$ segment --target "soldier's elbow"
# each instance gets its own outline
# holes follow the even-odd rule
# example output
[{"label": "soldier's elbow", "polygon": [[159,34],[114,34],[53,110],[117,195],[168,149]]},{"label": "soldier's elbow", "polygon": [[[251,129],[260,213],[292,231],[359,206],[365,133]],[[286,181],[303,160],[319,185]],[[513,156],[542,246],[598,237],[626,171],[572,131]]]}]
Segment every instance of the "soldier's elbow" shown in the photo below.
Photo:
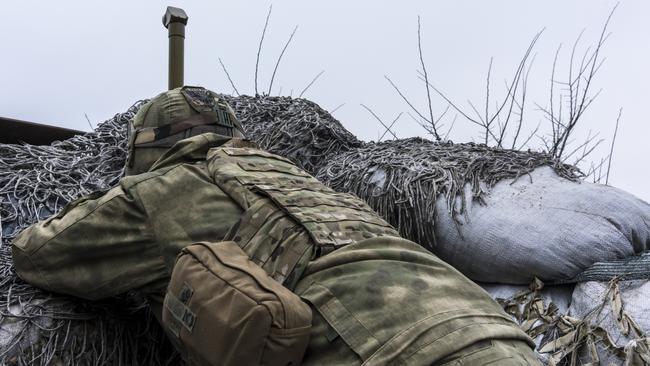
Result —
[{"label": "soldier's elbow", "polygon": [[51,286],[47,281],[46,277],[33,262],[30,254],[19,247],[13,244],[12,249],[12,253],[14,268],[14,270],[19,277],[24,281],[34,286],[44,289],[51,290]]}]

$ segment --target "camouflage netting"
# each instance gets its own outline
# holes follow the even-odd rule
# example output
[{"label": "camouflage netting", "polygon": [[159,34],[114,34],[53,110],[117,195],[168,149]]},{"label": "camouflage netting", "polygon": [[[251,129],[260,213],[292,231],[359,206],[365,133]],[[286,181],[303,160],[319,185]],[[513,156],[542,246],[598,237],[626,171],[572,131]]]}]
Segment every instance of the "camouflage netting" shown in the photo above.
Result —
[{"label": "camouflage netting", "polygon": [[2,246],[0,250],[0,315],[0,364],[38,365],[55,364],[85,365],[102,364],[147,365],[177,364],[178,360],[143,300],[132,294],[108,301],[88,302],[44,292],[24,283],[13,273],[10,245],[11,241],[23,228],[60,210],[67,203],[90,192],[106,189],[116,184],[122,175],[126,149],[124,125],[138,110],[140,103],[100,125],[95,132],[54,143],[50,146],[12,145],[0,145],[0,209]]},{"label": "camouflage netting", "polygon": [[[178,363],[178,359],[148,311],[145,302],[134,294],[104,302],[88,302],[44,292],[29,286],[17,278],[12,268],[10,244],[17,233],[30,224],[59,211],[66,203],[92,191],[105,189],[115,184],[121,176],[125,155],[125,123],[138,110],[139,102],[127,111],[98,126],[94,132],[48,146],[0,145],[0,209],[2,240],[0,253],[0,328],[0,363],[34,365],[57,364],[94,364],[157,365]],[[472,184],[474,197],[480,200],[485,189],[499,180],[521,176],[540,166],[549,165],[560,175],[569,179],[579,179],[580,173],[573,167],[559,164],[542,153],[492,149],[483,145],[442,143],[436,144],[417,138],[379,143],[365,143],[358,140],[328,113],[311,101],[282,97],[225,97],[231,103],[250,136],[264,148],[289,158],[336,189],[355,192],[400,229],[406,237],[431,245],[424,237],[432,238],[433,203],[440,193],[446,195],[449,208],[460,214],[463,208],[454,207],[455,196],[464,194],[461,188],[467,183]]]},{"label": "camouflage netting", "polygon": [[343,127],[339,121],[335,119],[327,112],[314,103],[305,99],[293,99],[289,97],[270,97],[258,98],[247,96],[234,97],[222,95],[229,102],[242,122],[248,136],[255,140],[262,148],[291,159],[304,169],[313,174],[319,170],[324,162],[341,152],[362,146],[364,144]]},{"label": "camouflage netting", "polygon": [[328,113],[314,103],[304,99],[294,99],[287,97],[272,97],[258,98],[243,96],[237,98],[225,96],[243,122],[247,134],[267,150],[289,158],[335,190],[354,193],[368,202],[371,207],[399,229],[400,233],[406,237],[430,248],[436,243],[433,233],[435,212],[435,198],[440,194],[446,194],[449,209],[458,214],[463,213],[463,207],[455,207],[457,195],[464,196],[463,186],[468,183],[472,185],[472,192],[475,199],[480,200],[486,189],[503,179],[520,177],[541,166],[552,166],[559,175],[571,180],[579,180],[581,172],[573,166],[559,163],[548,155],[538,152],[497,149],[478,144],[435,143],[421,138],[402,139],[377,143],[365,143],[358,140]]}]

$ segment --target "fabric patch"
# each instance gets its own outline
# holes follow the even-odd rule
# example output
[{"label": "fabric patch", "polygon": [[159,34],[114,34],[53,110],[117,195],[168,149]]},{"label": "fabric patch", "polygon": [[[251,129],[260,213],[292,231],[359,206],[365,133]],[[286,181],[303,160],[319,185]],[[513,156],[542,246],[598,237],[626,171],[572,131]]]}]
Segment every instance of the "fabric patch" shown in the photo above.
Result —
[{"label": "fabric patch", "polygon": [[191,333],[195,323],[196,315],[184,304],[177,298],[173,294],[168,293],[165,298],[165,306],[170,312],[176,321],[178,321],[187,331]]}]

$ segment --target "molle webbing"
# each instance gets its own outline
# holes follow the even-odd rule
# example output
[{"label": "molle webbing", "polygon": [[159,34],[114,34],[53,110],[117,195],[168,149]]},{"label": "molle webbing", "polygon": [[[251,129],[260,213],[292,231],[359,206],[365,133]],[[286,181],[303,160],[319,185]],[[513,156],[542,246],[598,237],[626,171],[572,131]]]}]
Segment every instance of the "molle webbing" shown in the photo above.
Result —
[{"label": "molle webbing", "polygon": [[399,236],[394,228],[380,218],[360,199],[350,194],[336,193],[286,159],[257,149],[230,147],[213,148],[208,155],[208,169],[215,182],[246,211],[239,224],[227,237],[237,242],[252,259],[266,270],[275,279],[283,283],[295,267],[304,269],[306,262],[346,245],[377,236]]}]

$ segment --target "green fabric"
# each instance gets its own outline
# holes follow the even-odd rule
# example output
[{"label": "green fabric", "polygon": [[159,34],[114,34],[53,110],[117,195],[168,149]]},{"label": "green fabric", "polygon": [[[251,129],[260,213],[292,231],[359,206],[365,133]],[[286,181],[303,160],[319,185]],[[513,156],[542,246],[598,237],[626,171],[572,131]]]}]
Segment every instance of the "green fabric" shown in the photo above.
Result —
[{"label": "green fabric", "polygon": [[[134,117],[129,127],[129,139],[128,143],[129,155],[126,168],[127,175],[135,175],[148,171],[154,162],[176,143],[183,139],[209,132],[223,133],[217,127],[232,126],[231,130],[228,136],[243,137],[243,129],[232,109],[227,103],[218,97],[216,93],[200,87],[187,87],[177,88],[161,93],[143,105]],[[175,132],[171,125],[178,126],[183,123],[187,123],[189,118],[195,118],[201,114],[209,119],[214,119],[214,123],[202,124]],[[147,129],[150,135],[145,139],[151,143],[135,144],[136,137]]]},{"label": "green fabric", "polygon": [[106,298],[135,288],[149,294],[164,292],[177,254],[184,247],[197,241],[217,241],[224,237],[228,230],[239,218],[242,211],[207,175],[204,159],[209,148],[227,141],[215,134],[203,134],[184,141],[162,158],[154,171],[122,179],[119,186],[109,191],[101,198],[79,200],[67,206],[63,212],[26,229],[14,240],[13,253],[16,271],[24,280],[43,288],[88,299]]},{"label": "green fabric", "polygon": [[293,290],[300,272],[310,260],[328,253],[339,247],[372,237],[385,235],[398,236],[397,231],[370,209],[366,203],[352,195],[335,192],[287,160],[260,150],[239,146],[241,140],[235,139],[221,147],[209,151],[208,170],[217,185],[245,209],[240,225],[225,238],[237,242],[255,263],[263,267],[271,277]]},{"label": "green fabric", "polygon": [[[500,339],[513,339],[535,345],[488,294],[453,268],[419,246],[407,240],[393,237],[376,237],[345,247],[309,263],[295,291],[314,306],[314,328],[304,365],[357,365],[363,363],[369,365],[431,365],[481,340]],[[525,353],[534,358],[531,347]]]},{"label": "green fabric", "polygon": [[540,361],[536,357],[525,342],[517,340],[498,340],[484,340],[465,348],[442,361],[440,366],[477,366],[481,365],[502,366],[518,366],[541,365]]},{"label": "green fabric", "polygon": [[[153,298],[153,306],[158,309],[175,261],[181,249],[195,242],[221,240],[228,233],[254,226],[255,214],[263,212],[249,205],[252,215],[248,219],[242,209],[243,195],[232,197],[219,187],[210,173],[219,169],[205,165],[208,150],[225,144],[228,140],[214,134],[204,134],[181,141],[156,162],[152,171],[122,179],[118,187],[74,202],[56,216],[32,226],[19,235],[14,243],[13,250],[16,271],[25,280],[39,287],[88,299],[101,299],[131,290],[139,290]],[[436,257],[412,242],[396,237],[385,236],[362,240],[307,263],[300,271],[295,291],[313,306],[314,322],[305,364],[368,365],[402,364],[423,365],[440,361],[481,340],[505,339],[531,342],[483,290]],[[281,226],[291,229],[297,224],[288,222],[277,227],[261,228],[272,239],[280,233]],[[256,154],[257,169],[263,168],[268,154],[258,150]],[[309,210],[319,206],[327,198],[316,194]],[[271,197],[262,199],[254,200],[269,205],[285,198]],[[297,234],[294,240],[310,240],[304,234]],[[337,212],[324,210],[326,214],[334,218]],[[507,358],[512,353],[504,348],[501,352]],[[345,202],[354,203],[355,199],[340,197]],[[282,250],[272,254],[281,257]]]}]

